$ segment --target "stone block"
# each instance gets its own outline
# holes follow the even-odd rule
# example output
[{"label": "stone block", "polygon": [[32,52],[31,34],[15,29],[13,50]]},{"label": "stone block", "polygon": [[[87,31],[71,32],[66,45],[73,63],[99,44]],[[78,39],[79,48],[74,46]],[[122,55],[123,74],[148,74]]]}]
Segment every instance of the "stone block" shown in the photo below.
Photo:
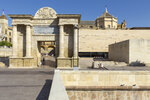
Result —
[{"label": "stone block", "polygon": [[2,62],[0,62],[0,68],[5,68],[5,64]]}]

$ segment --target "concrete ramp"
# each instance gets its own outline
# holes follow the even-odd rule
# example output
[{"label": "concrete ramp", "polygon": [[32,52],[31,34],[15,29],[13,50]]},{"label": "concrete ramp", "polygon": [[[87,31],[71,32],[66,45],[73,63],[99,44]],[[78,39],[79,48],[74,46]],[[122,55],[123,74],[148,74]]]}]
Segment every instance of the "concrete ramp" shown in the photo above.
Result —
[{"label": "concrete ramp", "polygon": [[49,100],[69,100],[66,90],[61,77],[60,75],[60,71],[59,70],[55,70],[54,76],[51,89],[49,97]]}]

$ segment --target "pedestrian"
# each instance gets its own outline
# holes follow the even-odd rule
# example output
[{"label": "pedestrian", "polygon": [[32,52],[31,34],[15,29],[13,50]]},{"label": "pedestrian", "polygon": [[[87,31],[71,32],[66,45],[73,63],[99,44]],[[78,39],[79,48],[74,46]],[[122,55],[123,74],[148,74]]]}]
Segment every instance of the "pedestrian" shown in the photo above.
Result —
[{"label": "pedestrian", "polygon": [[45,58],[43,56],[42,65],[46,64],[45,63]]}]

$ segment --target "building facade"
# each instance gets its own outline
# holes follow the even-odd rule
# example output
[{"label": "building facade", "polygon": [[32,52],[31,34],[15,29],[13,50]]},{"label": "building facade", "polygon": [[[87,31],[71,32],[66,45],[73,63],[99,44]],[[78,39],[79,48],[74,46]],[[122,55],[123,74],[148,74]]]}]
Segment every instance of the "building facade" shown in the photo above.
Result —
[{"label": "building facade", "polygon": [[[91,57],[96,56],[100,56],[107,55],[108,58],[109,50],[108,48],[110,44],[112,44],[130,39],[150,39],[150,30],[148,29],[142,29],[138,30],[134,28],[135,29],[126,29],[126,21],[123,22],[120,26],[117,24],[112,24],[116,26],[110,27],[108,30],[108,25],[105,24],[107,28],[101,29],[102,28],[96,26],[96,22],[92,21],[80,21],[81,14],[57,14],[55,10],[51,8],[47,7],[43,8],[39,9],[35,15],[34,16],[25,14],[26,15],[18,15],[14,14],[12,15],[8,15],[12,18],[13,34],[13,48],[12,57],[10,57],[10,67],[37,67],[41,65],[41,53],[47,53],[47,51],[55,51],[55,57],[58,69],[59,68],[61,68],[79,66],[79,58],[80,54],[85,55],[90,55]],[[107,8],[103,16],[108,14]]]},{"label": "building facade", "polygon": [[98,29],[117,29],[118,19],[110,14],[108,12],[106,7],[104,14],[103,14],[99,17],[96,19],[96,25]]},{"label": "building facade", "polygon": [[104,13],[94,21],[81,21],[79,25],[80,28],[83,29],[106,29],[104,30],[109,29],[115,29],[113,30],[122,29],[126,29],[126,21],[125,20],[120,24],[118,24],[118,20],[117,17],[112,16],[108,11],[107,8],[106,8]]},{"label": "building facade", "polygon": [[0,19],[0,36],[2,40],[0,41],[6,41],[12,43],[12,27],[9,27],[8,23],[8,19],[5,15],[3,10],[2,16],[1,14]]},{"label": "building facade", "polygon": [[41,46],[42,44],[46,44],[49,42],[51,46],[55,49],[55,53],[57,62],[57,67],[61,68],[62,67],[70,67],[77,66],[78,56],[78,44],[78,36],[79,32],[77,27],[80,22],[80,19],[81,15],[77,14],[57,14],[55,10],[51,8],[47,7],[45,7],[40,9],[36,12],[35,16],[29,15],[8,15],[12,18],[13,34],[13,53],[11,58],[10,59],[10,67],[37,67],[41,65]]}]

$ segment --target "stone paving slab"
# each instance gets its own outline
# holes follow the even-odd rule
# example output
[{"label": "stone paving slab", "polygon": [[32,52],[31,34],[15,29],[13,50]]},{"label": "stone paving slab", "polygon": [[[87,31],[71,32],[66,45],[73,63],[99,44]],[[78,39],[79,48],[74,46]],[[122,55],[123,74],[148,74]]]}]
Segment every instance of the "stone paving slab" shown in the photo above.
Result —
[{"label": "stone paving slab", "polygon": [[[140,71],[146,71],[150,70],[150,65],[149,67],[145,66],[103,66],[105,67],[109,70],[126,70],[124,71],[128,70],[126,71],[131,71],[140,70],[138,71],[142,70]],[[95,69],[97,68],[93,69],[92,66],[93,58],[80,58],[80,69],[83,70],[81,69],[85,70],[83,69],[90,70],[101,70],[99,69]]]},{"label": "stone paving slab", "polygon": [[48,100],[48,98],[50,90],[53,77],[54,71],[53,69],[0,69],[0,100]]}]

